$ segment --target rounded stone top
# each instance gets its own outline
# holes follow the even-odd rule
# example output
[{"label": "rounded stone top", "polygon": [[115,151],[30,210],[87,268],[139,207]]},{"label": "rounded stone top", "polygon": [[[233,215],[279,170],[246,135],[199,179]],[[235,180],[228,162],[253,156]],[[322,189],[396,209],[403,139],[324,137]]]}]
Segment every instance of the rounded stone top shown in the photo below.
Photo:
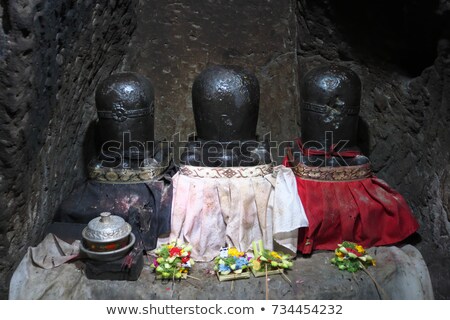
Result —
[{"label": "rounded stone top", "polygon": [[347,67],[332,64],[313,69],[306,74],[303,79],[300,91],[302,101],[319,105],[325,105],[331,107],[339,108],[339,106],[350,106],[359,108],[361,96],[361,81],[359,77],[354,71]]},{"label": "rounded stone top", "polygon": [[260,90],[258,81],[255,75],[251,72],[243,67],[232,65],[216,65],[208,67],[199,74],[193,83],[192,94],[192,101],[198,137],[205,140],[225,141],[255,139],[256,137],[256,129],[259,107]]},{"label": "rounded stone top", "polygon": [[320,150],[328,150],[331,146],[346,142],[346,149],[351,150],[358,150],[357,144],[358,140],[358,128],[361,94],[361,81],[358,75],[348,67],[331,64],[315,68],[308,72],[302,79],[300,89],[300,97],[301,133],[303,144],[307,143],[312,148]]},{"label": "rounded stone top", "polygon": [[[112,116],[114,120],[123,121],[129,116],[134,117],[140,116],[139,112],[127,114],[128,110],[148,110],[149,113],[153,112],[154,94],[153,86],[149,80],[143,76],[132,72],[114,73],[99,84],[97,88],[95,96],[96,106],[99,114],[99,118],[110,116],[106,112],[113,112]],[[142,116],[146,115],[146,111],[142,111]]]},{"label": "rounded stone top", "polygon": [[114,73],[101,82],[98,86],[95,94],[95,98],[98,118],[97,129],[97,143],[100,150],[100,157],[110,159],[117,159],[110,164],[117,167],[116,161],[121,161],[122,166],[124,159],[143,159],[153,156],[153,149],[149,142],[154,142],[154,91],[151,82],[145,77],[139,74],[131,72]]}]

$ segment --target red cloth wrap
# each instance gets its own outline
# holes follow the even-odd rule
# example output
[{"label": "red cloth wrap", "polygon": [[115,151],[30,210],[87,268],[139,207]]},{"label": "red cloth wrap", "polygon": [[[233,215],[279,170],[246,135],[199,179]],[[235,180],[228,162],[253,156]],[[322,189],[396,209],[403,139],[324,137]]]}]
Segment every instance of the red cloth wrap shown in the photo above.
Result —
[{"label": "red cloth wrap", "polygon": [[[298,250],[305,254],[309,254],[314,250],[334,250],[338,244],[347,241],[355,242],[365,247],[369,247],[393,244],[403,240],[415,232],[419,226],[404,198],[382,180],[372,176],[367,178],[350,181],[325,181],[306,179],[296,176],[298,192],[306,213],[309,223],[309,227],[299,229],[299,235]],[[289,167],[289,162],[286,156],[282,164]]]}]

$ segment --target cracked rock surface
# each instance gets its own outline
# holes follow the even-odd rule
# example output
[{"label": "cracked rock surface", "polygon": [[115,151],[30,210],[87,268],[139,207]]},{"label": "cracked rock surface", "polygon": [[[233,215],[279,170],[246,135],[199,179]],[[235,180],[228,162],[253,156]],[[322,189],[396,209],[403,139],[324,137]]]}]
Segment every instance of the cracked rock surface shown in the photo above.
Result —
[{"label": "cracked rock surface", "polygon": [[98,82],[119,67],[136,20],[133,16],[135,2],[126,0],[96,2],[88,0],[69,0],[57,1],[29,0],[25,1],[0,1],[0,103],[2,107],[0,118],[0,254],[0,297],[6,297],[9,280],[13,270],[30,245],[34,245],[42,239],[43,233],[60,202],[84,176],[84,162],[89,155],[84,152],[89,149],[83,144],[90,125],[96,117],[93,101],[93,93]]}]

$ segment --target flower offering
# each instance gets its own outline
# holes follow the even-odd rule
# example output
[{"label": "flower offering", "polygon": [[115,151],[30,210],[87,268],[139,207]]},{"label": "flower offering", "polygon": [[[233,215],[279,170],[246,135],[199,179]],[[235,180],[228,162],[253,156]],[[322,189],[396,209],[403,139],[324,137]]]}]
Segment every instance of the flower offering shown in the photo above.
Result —
[{"label": "flower offering", "polygon": [[216,257],[214,261],[215,265],[214,269],[221,275],[226,275],[232,273],[240,274],[244,271],[248,270],[251,265],[250,260],[244,252],[241,252],[234,247],[229,248],[221,248],[220,255]]},{"label": "flower offering", "polygon": [[376,266],[376,261],[374,258],[367,254],[365,250],[362,246],[352,242],[345,241],[341,244],[338,244],[338,246],[335,250],[335,257],[331,259],[331,263],[337,266],[341,270],[345,270],[353,273],[361,269],[364,269],[369,266]]},{"label": "flower offering", "polygon": [[156,272],[158,277],[164,279],[185,279],[190,269],[194,264],[194,260],[190,257],[192,248],[190,245],[184,244],[181,241],[177,240],[171,242],[156,249],[155,252],[157,256],[152,265],[151,266]]},{"label": "flower offering", "polygon": [[260,276],[265,274],[266,270],[272,274],[276,271],[276,273],[282,272],[283,270],[291,268],[293,265],[292,258],[290,255],[279,252],[268,250],[264,248],[261,240],[258,242],[253,242],[253,251],[255,256],[252,260],[252,270],[254,274]]},{"label": "flower offering", "polygon": [[243,252],[240,252],[237,248],[233,247],[229,248],[225,247],[220,249],[220,254],[214,260],[214,269],[218,276],[220,281],[234,280],[236,279],[249,278],[250,276],[249,269],[251,266],[250,258]]}]

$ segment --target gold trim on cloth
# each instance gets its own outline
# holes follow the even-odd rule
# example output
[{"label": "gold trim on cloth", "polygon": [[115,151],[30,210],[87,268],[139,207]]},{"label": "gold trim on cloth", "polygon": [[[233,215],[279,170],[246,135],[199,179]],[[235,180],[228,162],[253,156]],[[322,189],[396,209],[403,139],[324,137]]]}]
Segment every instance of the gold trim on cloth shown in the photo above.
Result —
[{"label": "gold trim on cloth", "polygon": [[103,167],[97,164],[89,164],[88,169],[89,179],[104,183],[124,184],[139,183],[153,181],[163,173],[167,168],[167,166],[156,166],[154,165],[146,167],[141,167],[136,169],[114,168]]},{"label": "gold trim on cloth", "polygon": [[260,165],[248,167],[201,167],[185,165],[181,166],[179,171],[181,175],[187,176],[195,178],[243,178],[262,177],[273,173],[273,164],[266,164],[264,165]]},{"label": "gold trim on cloth", "polygon": [[370,163],[354,166],[330,167],[310,167],[301,163],[296,166],[292,168],[295,175],[303,179],[325,181],[348,181],[361,180],[372,176],[372,172]]}]

